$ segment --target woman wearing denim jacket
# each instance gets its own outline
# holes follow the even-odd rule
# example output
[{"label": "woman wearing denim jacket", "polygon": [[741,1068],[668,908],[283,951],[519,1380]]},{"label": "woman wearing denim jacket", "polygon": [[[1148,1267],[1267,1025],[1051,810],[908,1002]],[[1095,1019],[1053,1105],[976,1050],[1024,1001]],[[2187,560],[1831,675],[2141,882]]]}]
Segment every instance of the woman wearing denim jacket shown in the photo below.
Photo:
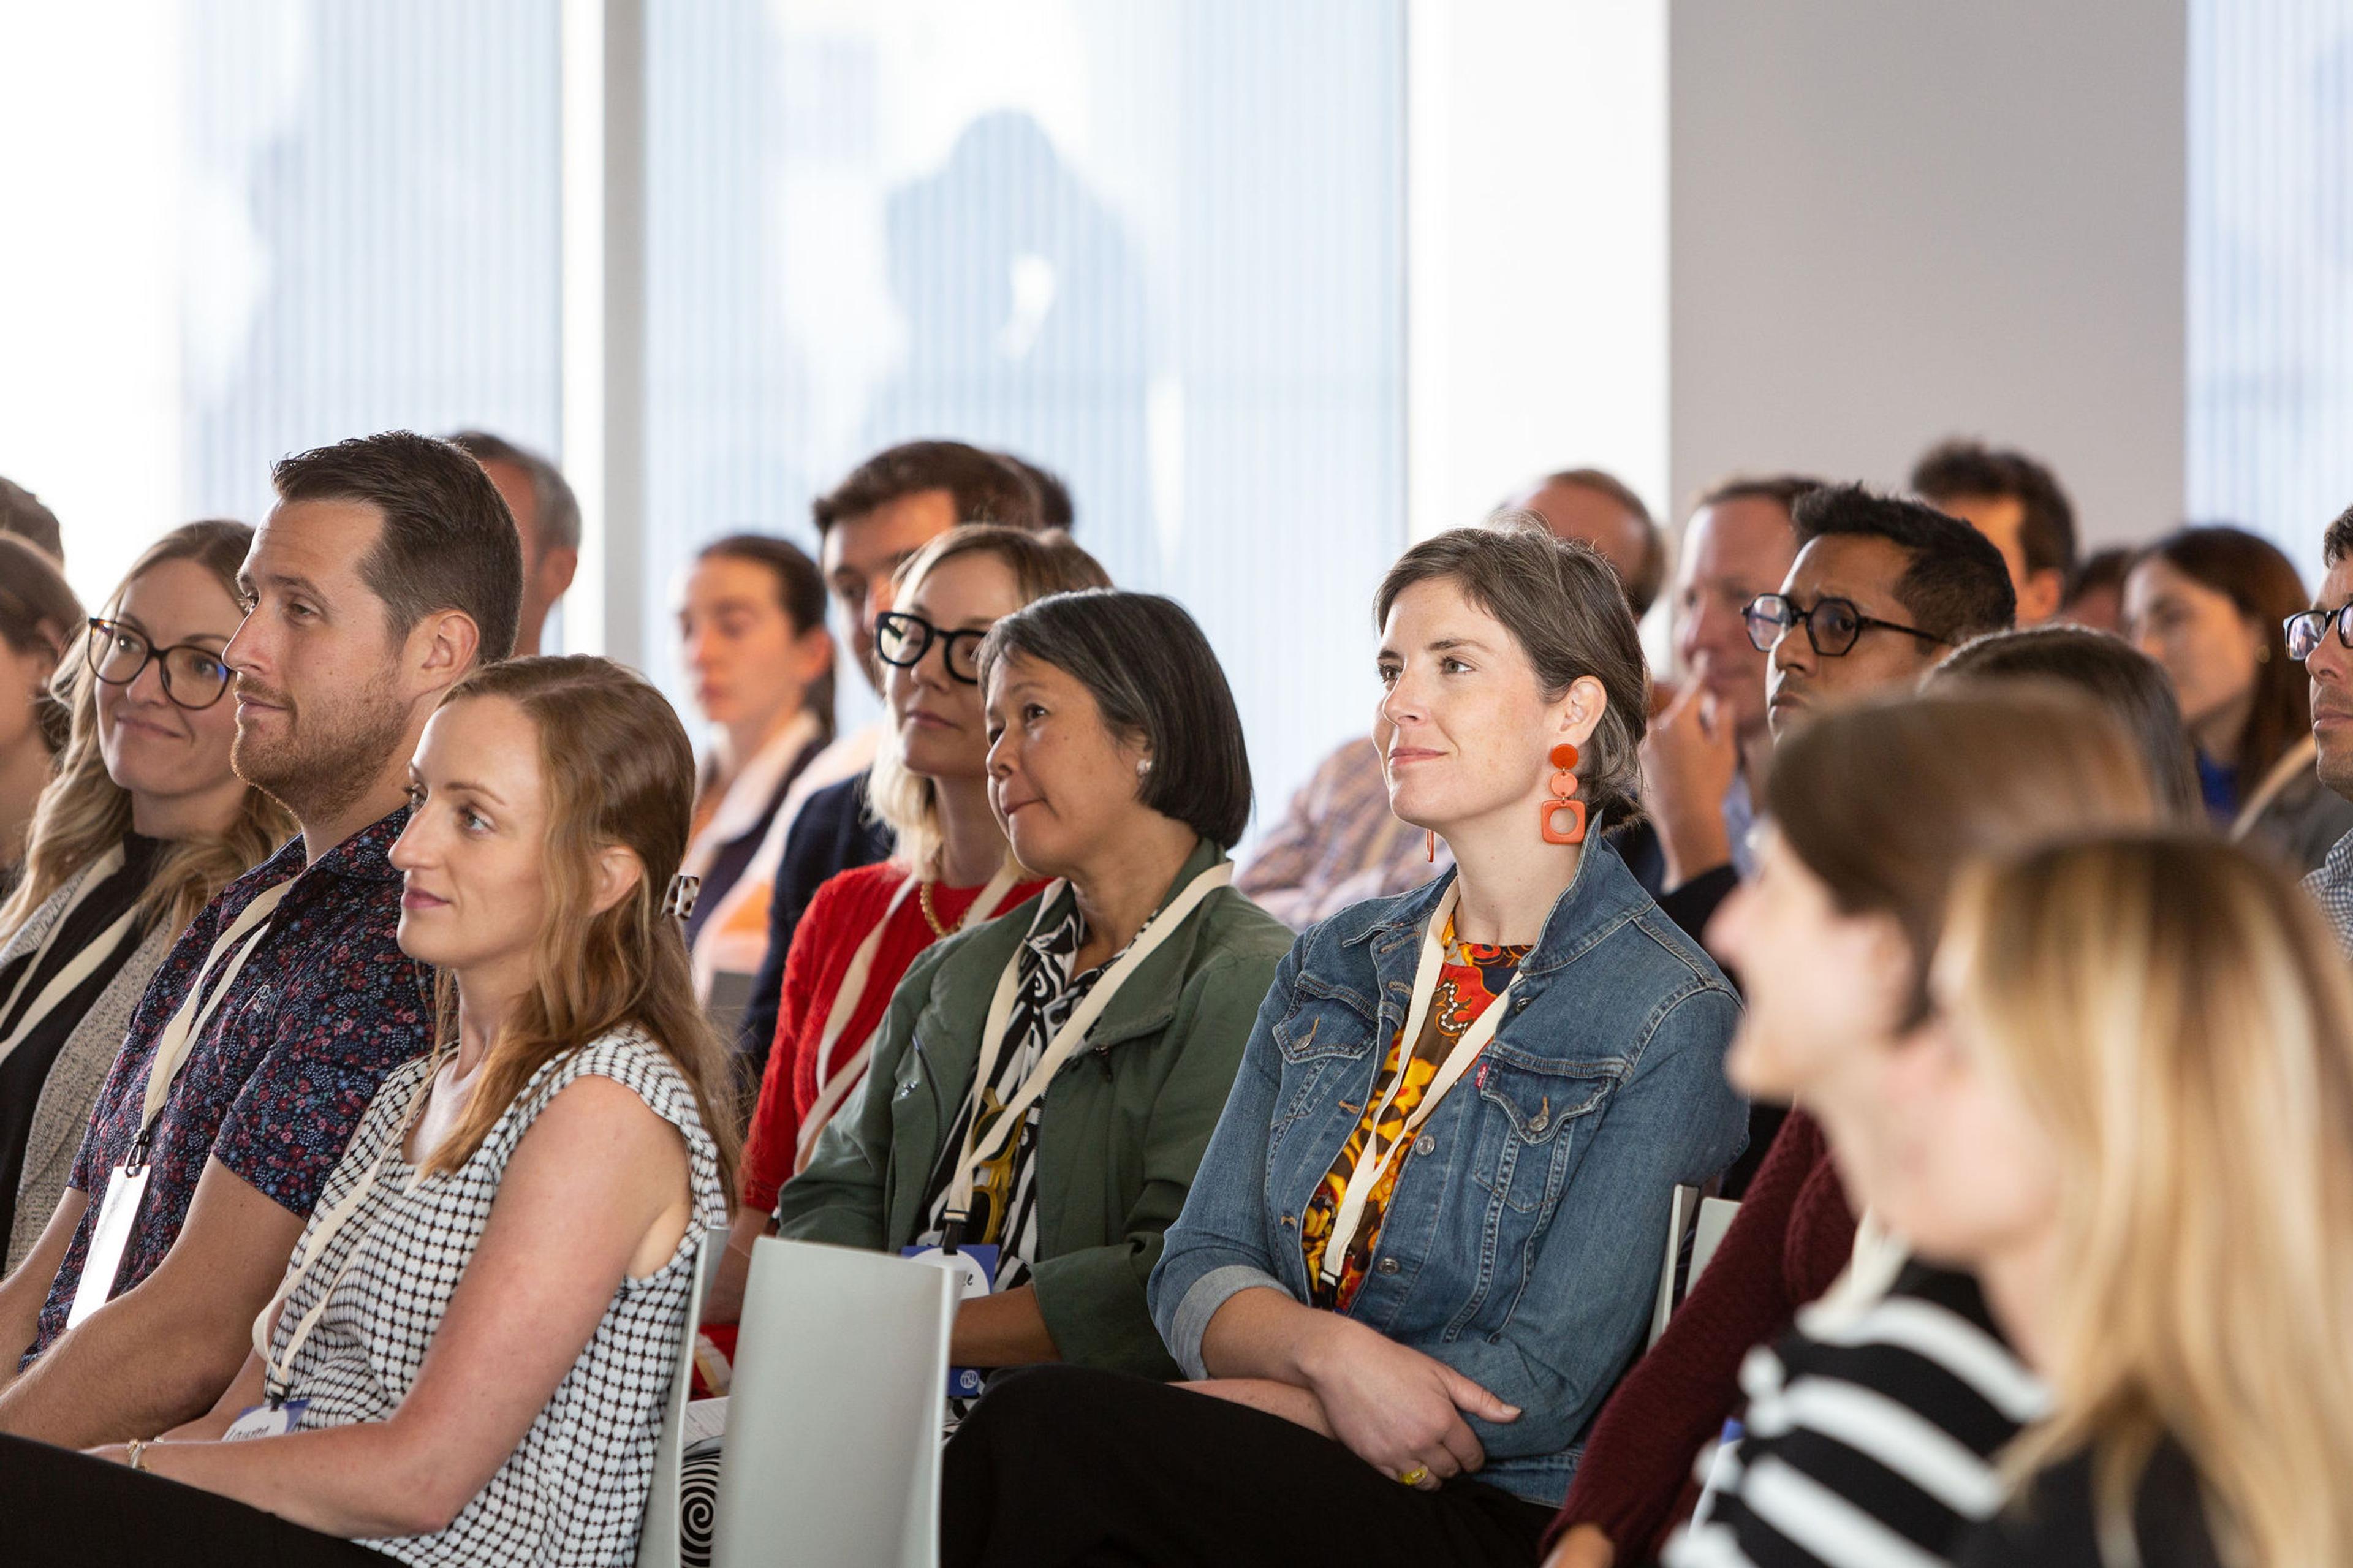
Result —
[{"label": "woman wearing denim jacket", "polygon": [[1740,1008],[1717,968],[1644,895],[1598,828],[1631,810],[1647,684],[1632,616],[1609,567],[1593,551],[1505,519],[1497,528],[1450,531],[1408,551],[1380,586],[1378,743],[1396,815],[1446,839],[1460,871],[1409,896],[1356,906],[1307,932],[1284,960],[1258,1016],[1235,1087],[1150,1285],[1154,1321],[1192,1384],[1171,1387],[1082,1369],[1042,1368],[993,1388],[948,1447],[942,1537],[951,1564],[1414,1563],[1534,1563],[1547,1517],[1566,1490],[1587,1426],[1643,1338],[1673,1185],[1709,1180],[1740,1152],[1746,1110],[1721,1071]]}]

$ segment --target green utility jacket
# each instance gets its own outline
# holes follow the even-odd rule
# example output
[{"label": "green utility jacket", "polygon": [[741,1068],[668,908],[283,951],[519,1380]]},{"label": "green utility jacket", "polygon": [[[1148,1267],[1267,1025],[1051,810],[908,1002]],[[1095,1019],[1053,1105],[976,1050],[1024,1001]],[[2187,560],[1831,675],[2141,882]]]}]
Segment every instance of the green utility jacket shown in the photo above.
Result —
[{"label": "green utility jacket", "polygon": [[[1047,1327],[1064,1361],[1166,1379],[1179,1374],[1146,1310],[1145,1287],[1229,1095],[1258,1011],[1293,934],[1238,890],[1214,891],[1124,985],[1043,1097],[1035,1172],[1039,1250],[1030,1278]],[[895,992],[862,1087],[820,1136],[807,1169],[783,1187],[776,1211],[783,1237],[892,1251],[912,1244],[925,1226],[926,1187],[972,1085],[989,1003],[1039,910],[1034,899],[1001,918],[939,942],[918,957]],[[1187,861],[1162,902],[1225,857],[1205,840]]]}]

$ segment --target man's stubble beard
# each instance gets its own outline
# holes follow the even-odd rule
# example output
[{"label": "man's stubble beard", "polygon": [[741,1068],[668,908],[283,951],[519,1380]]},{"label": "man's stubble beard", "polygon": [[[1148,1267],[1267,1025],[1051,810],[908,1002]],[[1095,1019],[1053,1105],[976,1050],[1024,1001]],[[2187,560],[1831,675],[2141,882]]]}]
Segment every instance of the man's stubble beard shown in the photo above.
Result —
[{"label": "man's stubble beard", "polygon": [[366,796],[404,745],[409,719],[408,706],[398,699],[388,678],[380,678],[350,700],[311,702],[290,709],[290,732],[281,743],[249,741],[242,724],[232,746],[231,765],[241,779],[281,805],[301,823],[332,821]]}]

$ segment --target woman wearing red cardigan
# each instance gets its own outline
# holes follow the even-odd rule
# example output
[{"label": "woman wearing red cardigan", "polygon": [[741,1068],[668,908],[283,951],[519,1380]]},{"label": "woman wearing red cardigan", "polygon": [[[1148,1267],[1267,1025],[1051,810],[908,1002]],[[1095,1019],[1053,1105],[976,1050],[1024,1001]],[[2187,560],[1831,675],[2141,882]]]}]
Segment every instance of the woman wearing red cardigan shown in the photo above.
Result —
[{"label": "woman wearing red cardigan", "polygon": [[708,1336],[729,1351],[754,1238],[771,1231],[778,1189],[807,1163],[818,1134],[863,1079],[870,1043],[902,975],[932,942],[1021,904],[1040,889],[1016,863],[987,799],[987,738],[974,654],[995,621],[1049,594],[1111,585],[1100,564],[1060,534],[1039,535],[995,525],[968,525],[939,537],[900,568],[894,610],[880,616],[876,639],[891,714],[869,789],[876,814],[895,836],[890,860],[842,872],[820,888],[798,926],[787,956],[776,1036],[743,1159],[743,1201],[706,1317],[722,1330]]}]

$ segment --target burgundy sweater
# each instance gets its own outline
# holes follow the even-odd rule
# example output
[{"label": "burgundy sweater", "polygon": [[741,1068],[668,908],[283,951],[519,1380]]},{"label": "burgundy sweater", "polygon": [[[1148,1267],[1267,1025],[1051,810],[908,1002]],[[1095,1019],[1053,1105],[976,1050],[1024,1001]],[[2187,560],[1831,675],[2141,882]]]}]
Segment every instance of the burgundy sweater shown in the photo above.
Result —
[{"label": "burgundy sweater", "polygon": [[1799,1308],[1820,1296],[1849,1264],[1856,1226],[1819,1126],[1801,1110],[1787,1118],[1713,1258],[1660,1340],[1619,1384],[1595,1423],[1568,1494],[1546,1537],[1546,1551],[1574,1524],[1592,1523],[1610,1538],[1621,1561],[1647,1561],[1675,1520],[1696,1456],[1739,1407],[1738,1369],[1748,1350],[1787,1332]]}]

